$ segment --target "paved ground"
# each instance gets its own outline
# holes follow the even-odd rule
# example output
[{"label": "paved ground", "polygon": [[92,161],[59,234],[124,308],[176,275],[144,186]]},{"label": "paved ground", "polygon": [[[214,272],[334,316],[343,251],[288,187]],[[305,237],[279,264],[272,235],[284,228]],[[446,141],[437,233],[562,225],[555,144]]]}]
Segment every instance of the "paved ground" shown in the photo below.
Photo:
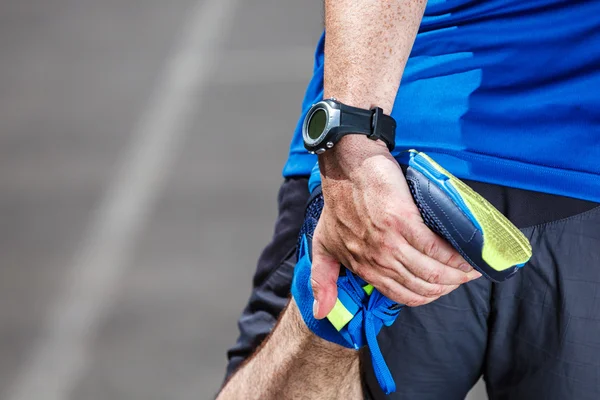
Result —
[{"label": "paved ground", "polygon": [[311,65],[312,48],[321,30],[320,2],[261,0],[171,0],[17,0],[0,2],[0,310],[0,400],[209,399],[215,392],[223,376],[226,348],[234,342],[237,332],[235,321],[247,297],[255,260],[270,235],[281,168]]}]

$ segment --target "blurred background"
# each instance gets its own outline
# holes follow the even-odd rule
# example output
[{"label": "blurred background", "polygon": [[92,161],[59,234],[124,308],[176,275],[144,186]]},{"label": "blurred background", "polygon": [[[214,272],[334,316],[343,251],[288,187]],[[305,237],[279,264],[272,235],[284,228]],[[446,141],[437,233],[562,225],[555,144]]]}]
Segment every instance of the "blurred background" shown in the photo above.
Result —
[{"label": "blurred background", "polygon": [[237,338],[236,320],[248,297],[256,259],[270,237],[276,211],[276,195],[289,141],[298,117],[303,91],[312,71],[313,48],[322,30],[322,1],[243,0],[0,0],[0,335],[0,400],[208,399],[214,396],[223,378],[227,349]]}]

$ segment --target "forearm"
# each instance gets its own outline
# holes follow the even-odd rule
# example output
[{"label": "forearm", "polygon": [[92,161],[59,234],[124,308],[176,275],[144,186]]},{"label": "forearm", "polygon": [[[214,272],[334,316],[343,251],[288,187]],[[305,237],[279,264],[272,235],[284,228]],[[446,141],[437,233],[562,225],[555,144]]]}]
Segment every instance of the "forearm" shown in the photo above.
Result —
[{"label": "forearm", "polygon": [[302,320],[295,302],[292,299],[275,328],[265,343],[249,361],[241,367],[226,385],[216,400],[285,399],[362,399],[358,352],[324,341],[310,332]]},{"label": "forearm", "polygon": [[381,107],[386,114],[390,114],[392,109],[401,78],[423,15],[427,0],[325,0],[325,24],[326,30],[324,76],[324,97],[335,97],[343,103],[354,106],[369,109],[375,106]]}]

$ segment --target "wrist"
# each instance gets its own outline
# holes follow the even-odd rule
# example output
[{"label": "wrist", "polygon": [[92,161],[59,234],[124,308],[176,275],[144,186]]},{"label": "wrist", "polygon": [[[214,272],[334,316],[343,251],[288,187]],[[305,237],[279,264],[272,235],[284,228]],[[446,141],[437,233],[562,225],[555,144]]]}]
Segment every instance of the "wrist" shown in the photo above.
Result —
[{"label": "wrist", "polygon": [[343,103],[350,106],[366,109],[371,109],[374,107],[378,107],[382,108],[385,114],[391,114],[396,96],[396,92],[391,89],[386,90],[385,95],[377,95],[373,93],[365,91],[365,86],[360,82],[356,80],[343,80],[343,86],[337,84],[335,88],[327,87],[325,88],[323,98],[334,98]]},{"label": "wrist", "polygon": [[347,135],[341,139],[339,143],[332,149],[319,156],[319,165],[323,180],[323,186],[327,185],[325,182],[329,180],[336,181],[349,179],[353,179],[356,174],[364,171],[367,165],[380,158],[393,159],[386,145],[383,141],[379,140],[374,141],[363,135]]}]

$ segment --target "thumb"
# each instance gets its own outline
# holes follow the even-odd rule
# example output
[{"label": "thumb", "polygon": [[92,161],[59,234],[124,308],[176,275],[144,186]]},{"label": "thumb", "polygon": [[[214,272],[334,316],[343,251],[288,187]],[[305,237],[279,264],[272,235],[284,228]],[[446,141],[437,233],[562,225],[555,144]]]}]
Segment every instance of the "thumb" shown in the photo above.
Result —
[{"label": "thumb", "polygon": [[316,236],[313,241],[313,254],[311,276],[311,282],[313,293],[315,300],[313,306],[313,314],[316,319],[321,319],[327,316],[334,306],[337,299],[337,281],[339,274],[340,265],[338,261],[330,255],[318,241]]}]

